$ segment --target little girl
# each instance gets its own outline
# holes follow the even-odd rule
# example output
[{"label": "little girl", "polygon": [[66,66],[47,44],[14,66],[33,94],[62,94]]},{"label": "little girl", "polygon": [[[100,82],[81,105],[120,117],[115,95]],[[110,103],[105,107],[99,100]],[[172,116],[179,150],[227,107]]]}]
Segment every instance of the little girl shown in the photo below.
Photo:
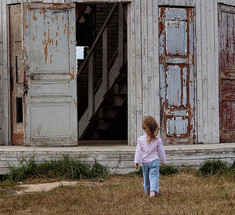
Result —
[{"label": "little girl", "polygon": [[146,195],[150,194],[150,198],[151,197],[157,196],[155,195],[159,193],[159,170],[160,168],[159,157],[165,167],[166,163],[166,158],[162,140],[159,136],[157,136],[159,129],[158,125],[156,121],[152,116],[149,115],[145,116],[142,123],[142,127],[146,134],[138,138],[137,142],[137,146],[135,156],[135,168],[138,169],[140,161],[142,162],[142,166],[144,179],[144,187]]}]

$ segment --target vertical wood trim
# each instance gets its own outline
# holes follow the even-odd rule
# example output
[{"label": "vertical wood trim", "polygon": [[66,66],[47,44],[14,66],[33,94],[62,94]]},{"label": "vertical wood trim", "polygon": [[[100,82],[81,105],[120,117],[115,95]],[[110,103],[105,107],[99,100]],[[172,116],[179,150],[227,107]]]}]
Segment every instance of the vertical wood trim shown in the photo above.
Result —
[{"label": "vertical wood trim", "polygon": [[15,4],[19,3],[19,0],[11,0],[12,5],[13,4]]},{"label": "vertical wood trim", "polygon": [[124,54],[123,49],[123,31],[124,33],[123,28],[124,28],[123,24],[124,18],[123,5],[121,4],[119,4],[119,20],[118,35],[118,55],[121,59],[120,64],[124,63],[123,62],[123,52]]},{"label": "vertical wood trim", "polygon": [[142,74],[141,79],[142,77],[142,93],[143,111],[143,115],[145,115],[149,114],[149,102],[150,102],[149,98],[150,94],[149,89],[149,81],[148,79],[150,78],[148,72],[148,54],[148,25],[149,25],[147,17],[148,11],[148,9],[147,4],[148,4],[147,0],[141,0],[141,32],[142,30],[141,39],[142,49],[141,53],[142,57],[142,67],[141,65]]},{"label": "vertical wood trim", "polygon": [[72,77],[70,82],[71,90],[71,95],[72,99],[71,104],[71,108],[72,110],[70,114],[71,114],[72,124],[72,139],[73,143],[71,144],[77,145],[78,135],[78,130],[77,111],[77,72],[76,67],[77,63],[76,58],[75,52],[76,54],[76,21],[75,8],[75,4],[73,4],[73,9],[72,7],[69,11],[69,45],[70,43],[69,50],[70,69],[70,73],[74,74],[73,75],[73,79]]},{"label": "vertical wood trim", "polygon": [[136,73],[135,75],[136,70],[136,66],[135,62],[136,60],[135,56],[136,48],[135,39],[136,41],[135,26],[135,3],[133,2],[128,5],[128,11],[127,16],[128,20],[127,24],[128,38],[128,86],[128,145],[132,146],[135,145],[136,141],[136,91],[136,87],[135,89],[136,83]]},{"label": "vertical wood trim", "polygon": [[0,145],[3,145],[4,143],[3,138],[3,129],[4,127],[3,122],[2,118],[3,120],[3,67],[2,65],[3,61],[2,57],[3,59],[2,39],[3,29],[2,22],[3,24],[2,15],[2,7],[3,9],[2,1],[0,1]]},{"label": "vertical wood trim", "polygon": [[142,70],[141,72],[142,66],[142,49],[143,47],[141,39],[142,38],[141,29],[141,1],[143,0],[136,0],[135,3],[135,13],[136,11],[135,19],[135,23],[136,27],[135,31],[136,37],[136,45],[135,43],[136,49],[135,57],[136,61],[136,72],[135,70],[136,76],[136,86],[135,84],[136,90],[136,111],[137,117],[136,115],[137,121],[137,134],[136,138],[141,135],[142,135],[143,131],[142,130],[143,107],[143,94],[142,75]]},{"label": "vertical wood trim", "polygon": [[183,0],[175,0],[175,6],[181,5],[182,1]]},{"label": "vertical wood trim", "polygon": [[8,65],[8,58],[9,54],[8,43],[8,17],[6,0],[3,0],[2,5],[3,5],[2,12],[3,10],[2,16],[3,14],[3,22],[2,26],[4,30],[3,33],[3,53],[7,53],[3,55],[3,94],[4,102],[3,100],[4,108],[4,124],[3,129],[5,146],[10,144],[10,114],[9,116],[10,110],[9,112],[10,104],[9,106],[10,98],[9,80]]},{"label": "vertical wood trim", "polygon": [[215,99],[214,104],[214,116],[216,116],[216,118],[212,123],[214,122],[214,130],[212,131],[213,135],[213,143],[219,143],[220,141],[220,136],[219,115],[220,117],[219,110],[219,46],[220,42],[219,39],[218,16],[218,3],[216,2],[214,2],[214,9],[213,7],[214,15],[214,31],[215,35],[214,38],[215,38],[214,43],[215,48],[214,53],[215,71],[215,87],[214,94],[213,98]]},{"label": "vertical wood trim", "polygon": [[214,61],[215,63],[214,54],[214,22],[213,5],[214,0],[207,0],[206,3],[207,23],[207,32],[206,30],[207,37],[206,35],[207,43],[207,65],[206,69],[207,73],[208,95],[207,99],[208,103],[207,110],[208,114],[207,123],[208,130],[207,137],[207,143],[213,143],[213,132],[214,122],[213,122],[216,116],[214,114],[214,109],[213,105],[215,97],[214,99],[213,97],[215,88],[214,86],[216,83],[215,78],[215,74]]},{"label": "vertical wood trim", "polygon": [[202,60],[202,104],[203,108],[202,109],[203,127],[203,143],[206,143],[207,141],[208,126],[207,125],[207,108],[208,110],[207,101],[208,96],[207,94],[208,90],[207,88],[208,84],[207,75],[207,33],[206,35],[207,23],[206,3],[205,1],[201,1],[201,27],[202,25],[201,32],[202,42],[201,44],[202,48],[202,52],[201,56]]},{"label": "vertical wood trim", "polygon": [[0,1],[0,44],[2,42],[3,36],[2,37],[3,31],[3,18],[2,20],[3,16],[3,10],[2,12],[3,8],[3,3],[4,2]]},{"label": "vertical wood trim", "polygon": [[154,107],[154,116],[158,123],[159,127],[161,126],[160,123],[160,99],[160,89],[159,82],[160,84],[159,60],[159,36],[158,25],[159,21],[158,18],[159,14],[158,12],[159,10],[157,1],[153,0],[152,0],[153,2],[152,8],[153,18],[153,61],[153,93],[154,93],[153,97],[153,101],[152,103]]},{"label": "vertical wood trim", "polygon": [[154,79],[153,60],[153,50],[154,44],[153,46],[154,41],[153,32],[153,0],[149,0],[151,1],[147,1],[147,23],[148,21],[147,30],[147,65],[148,83],[148,91],[149,95],[148,110],[148,114],[154,116],[155,113],[154,112],[155,107],[154,96],[155,92]]},{"label": "vertical wood trim", "polygon": [[195,124],[197,128],[197,141],[198,143],[202,143],[203,141],[203,115],[202,117],[203,109],[203,103],[202,78],[202,45],[201,47],[202,42],[202,38],[201,31],[202,33],[201,16],[201,9],[200,5],[201,3],[202,2],[198,1],[196,3],[196,27],[195,25],[196,38],[195,42],[196,46],[196,70],[196,88],[197,94],[196,99],[197,97],[196,108],[196,115],[195,119],[196,123]]},{"label": "vertical wood trim", "polygon": [[89,111],[88,112],[88,119],[90,119],[94,112],[94,74],[93,76],[94,68],[94,59],[93,61],[94,57],[94,53],[92,53],[89,60],[88,83],[88,107]]}]

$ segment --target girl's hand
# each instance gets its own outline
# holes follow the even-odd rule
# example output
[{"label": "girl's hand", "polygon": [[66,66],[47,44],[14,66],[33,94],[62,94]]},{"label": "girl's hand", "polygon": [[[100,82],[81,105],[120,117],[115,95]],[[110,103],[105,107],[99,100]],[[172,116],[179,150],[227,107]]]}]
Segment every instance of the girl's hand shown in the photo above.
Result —
[{"label": "girl's hand", "polygon": [[138,169],[139,167],[138,163],[135,163],[135,168]]}]

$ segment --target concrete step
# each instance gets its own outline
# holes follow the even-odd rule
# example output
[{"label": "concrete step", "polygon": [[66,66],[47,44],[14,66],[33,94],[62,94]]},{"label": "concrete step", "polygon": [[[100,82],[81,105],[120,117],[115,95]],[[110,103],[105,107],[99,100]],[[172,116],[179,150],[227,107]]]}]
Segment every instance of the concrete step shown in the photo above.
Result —
[{"label": "concrete step", "polygon": [[[95,159],[103,165],[108,167],[109,170],[113,173],[119,173],[124,174],[135,171],[133,163],[135,151],[136,147],[124,145],[120,145],[118,141],[103,141],[104,145],[101,141],[84,141],[85,144],[75,147],[35,147],[13,146],[0,146],[0,174],[5,174],[10,171],[8,170],[9,165],[18,167],[20,165],[19,161],[23,158],[29,159],[30,157],[35,156],[35,162],[42,162],[46,160],[61,159],[65,155],[85,161],[89,162],[93,162]],[[194,168],[199,168],[200,165],[207,160],[216,159],[220,159],[231,164],[235,161],[235,143],[228,143],[226,144],[202,144],[186,145],[164,146],[168,164],[172,164],[177,167],[190,166]]]}]

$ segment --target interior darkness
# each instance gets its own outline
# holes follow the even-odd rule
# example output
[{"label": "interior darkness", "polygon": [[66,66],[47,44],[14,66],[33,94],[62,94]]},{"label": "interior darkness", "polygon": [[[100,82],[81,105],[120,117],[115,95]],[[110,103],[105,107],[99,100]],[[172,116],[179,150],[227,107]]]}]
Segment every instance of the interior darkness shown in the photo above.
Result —
[{"label": "interior darkness", "polygon": [[[104,101],[99,109],[92,119],[90,124],[85,134],[81,139],[90,140],[127,140],[127,63],[126,60],[122,67],[120,75],[117,78],[114,85],[105,96]],[[104,23],[113,5],[114,4],[76,4],[76,34],[77,46],[86,46],[84,57],[89,54],[89,49],[91,47]],[[88,107],[88,65],[86,65],[82,72],[78,74],[77,84],[78,123]],[[118,7],[114,14],[107,27],[108,35],[108,69],[112,67],[114,60],[115,52],[118,46],[118,34],[119,18]],[[94,95],[102,82],[102,59],[103,55],[102,50],[102,36],[101,38],[96,46],[94,53]],[[78,72],[85,59],[77,59],[77,70]],[[124,34],[125,46],[126,44],[126,35],[127,37],[126,21],[124,21]],[[117,96],[122,101],[118,106],[114,106],[114,103]],[[119,94],[115,94],[115,87],[119,86]],[[105,116],[105,114],[110,116]]]},{"label": "interior darkness", "polygon": [[16,103],[16,122],[18,123],[22,123],[23,121],[23,107],[22,98],[20,97],[21,98],[17,98]]}]

